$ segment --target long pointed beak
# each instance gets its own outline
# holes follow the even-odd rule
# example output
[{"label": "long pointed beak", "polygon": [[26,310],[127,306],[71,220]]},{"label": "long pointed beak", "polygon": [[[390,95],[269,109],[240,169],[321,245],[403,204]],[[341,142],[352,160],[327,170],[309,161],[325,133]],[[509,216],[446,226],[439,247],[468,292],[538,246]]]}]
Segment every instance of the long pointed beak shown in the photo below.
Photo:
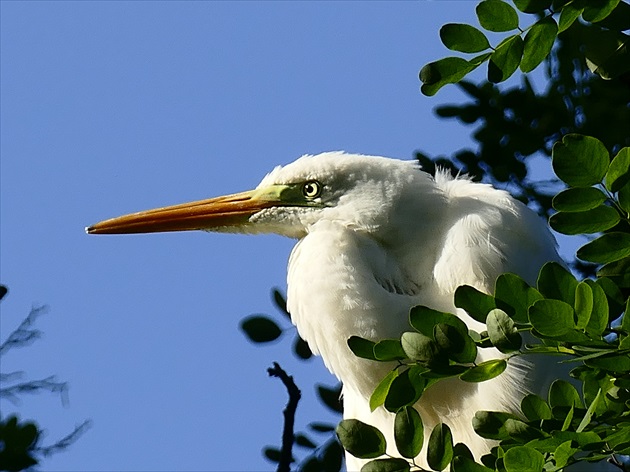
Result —
[{"label": "long pointed beak", "polygon": [[126,215],[102,221],[86,228],[87,234],[119,234],[165,232],[193,230],[202,230],[242,225],[248,222],[249,217],[263,209],[280,205],[279,193],[272,192],[256,190],[214,198],[159,208]]}]

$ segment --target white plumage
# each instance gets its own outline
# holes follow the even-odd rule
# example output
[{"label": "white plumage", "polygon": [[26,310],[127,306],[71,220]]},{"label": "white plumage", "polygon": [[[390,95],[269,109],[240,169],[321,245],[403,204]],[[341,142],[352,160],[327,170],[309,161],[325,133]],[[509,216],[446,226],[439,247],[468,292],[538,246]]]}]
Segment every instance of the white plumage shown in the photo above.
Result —
[{"label": "white plumage", "polygon": [[[107,220],[87,229],[92,233],[144,232],[201,229],[213,231],[272,232],[299,239],[288,261],[288,308],[301,336],[343,383],[344,416],[376,425],[387,437],[389,455],[396,455],[393,437],[393,415],[380,408],[371,414],[368,403],[372,390],[393,365],[356,358],[348,347],[347,339],[353,335],[375,340],[398,337],[409,329],[408,316],[410,308],[418,304],[458,314],[472,330],[481,331],[486,328],[452,305],[455,288],[465,283],[490,294],[498,275],[511,271],[534,285],[540,267],[547,261],[560,261],[554,240],[542,219],[506,192],[461,178],[438,174],[434,179],[412,162],[335,152],[303,157],[290,164],[272,170],[252,192],[149,211]],[[488,442],[475,434],[470,423],[476,410],[515,410],[531,381],[527,366],[511,361],[504,375],[477,385],[450,378],[428,389],[416,406],[423,419],[427,435],[440,420],[450,425],[456,442],[465,442],[477,457],[488,451]],[[481,349],[479,360],[504,356],[494,349]],[[358,470],[363,462],[347,455],[347,469]],[[424,464],[422,452],[417,463]]]}]

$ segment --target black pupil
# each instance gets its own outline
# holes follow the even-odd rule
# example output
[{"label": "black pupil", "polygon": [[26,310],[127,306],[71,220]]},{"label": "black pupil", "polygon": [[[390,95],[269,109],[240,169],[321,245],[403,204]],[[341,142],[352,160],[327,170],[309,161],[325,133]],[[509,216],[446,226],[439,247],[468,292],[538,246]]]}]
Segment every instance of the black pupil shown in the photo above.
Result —
[{"label": "black pupil", "polygon": [[318,187],[317,183],[313,182],[310,182],[305,184],[304,188],[304,192],[305,196],[309,197],[313,197],[317,195],[318,191]]}]

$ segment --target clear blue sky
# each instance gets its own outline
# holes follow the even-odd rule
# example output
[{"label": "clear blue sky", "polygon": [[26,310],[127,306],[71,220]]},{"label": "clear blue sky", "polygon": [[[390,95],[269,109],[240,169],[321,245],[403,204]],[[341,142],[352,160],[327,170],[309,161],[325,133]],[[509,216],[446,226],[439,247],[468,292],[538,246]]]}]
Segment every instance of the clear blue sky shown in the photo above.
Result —
[{"label": "clear blue sky", "polygon": [[1,1],[1,280],[11,291],[2,303],[1,330],[3,339],[35,305],[46,304],[51,310],[39,323],[44,339],[3,359],[2,371],[24,370],[32,380],[54,374],[71,385],[67,408],[53,395],[26,396],[18,407],[2,401],[2,416],[17,411],[24,419],[35,418],[47,432],[46,443],[55,441],[85,419],[91,419],[94,427],[66,452],[44,461],[43,471],[271,470],[260,451],[265,444],[279,444],[286,394],[279,381],[268,378],[266,369],[277,359],[293,376],[305,395],[298,412],[297,429],[316,419],[332,419],[316,402],[313,383],[335,384],[318,359],[303,364],[290,357],[288,340],[266,348],[251,346],[238,329],[239,320],[252,313],[274,313],[269,291],[274,285],[284,288],[286,263],[293,241],[275,236],[244,236],[191,233],[126,236],[86,236],[83,227],[102,219],[133,211],[253,188],[266,172],[305,153],[339,150],[411,159],[416,148],[433,155],[451,153],[468,144],[470,128],[436,119],[431,108],[462,97],[452,86],[430,100],[419,93],[418,71],[423,64],[446,55],[437,32],[444,22],[474,22],[474,2],[23,2]]}]

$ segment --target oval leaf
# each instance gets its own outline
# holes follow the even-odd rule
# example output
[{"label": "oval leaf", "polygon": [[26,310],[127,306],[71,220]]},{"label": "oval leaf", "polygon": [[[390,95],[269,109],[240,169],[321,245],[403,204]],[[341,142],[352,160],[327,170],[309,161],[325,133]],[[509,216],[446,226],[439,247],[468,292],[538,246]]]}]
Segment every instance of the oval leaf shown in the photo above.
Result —
[{"label": "oval leaf", "polygon": [[525,13],[534,13],[541,12],[551,6],[551,0],[514,0],[515,6],[521,11]]},{"label": "oval leaf", "polygon": [[584,330],[589,322],[593,308],[593,291],[589,285],[589,284],[583,281],[578,284],[576,288],[575,301],[574,308],[577,319],[577,329]]},{"label": "oval leaf", "polygon": [[420,333],[412,332],[404,332],[401,337],[401,344],[404,351],[408,358],[412,360],[427,363],[433,361],[438,354],[438,348],[435,342],[431,338]]},{"label": "oval leaf", "polygon": [[505,81],[514,73],[519,66],[523,53],[523,41],[519,35],[514,35],[500,43],[490,57],[488,65],[488,81],[495,83],[499,83]]},{"label": "oval leaf", "polygon": [[531,287],[521,278],[514,274],[507,273],[500,275],[496,282],[495,295],[496,299],[514,309],[513,318],[516,322],[524,323],[528,323],[528,309],[535,301],[543,298],[543,295],[537,290]]},{"label": "oval leaf", "polygon": [[552,298],[557,300],[561,300],[571,305],[574,303],[575,289],[578,283],[575,277],[565,268],[556,262],[551,262],[544,265],[540,272],[537,284],[539,292],[548,298]]},{"label": "oval leaf", "polygon": [[[361,472],[406,472],[410,471],[410,464],[406,460],[398,458],[387,458],[385,459],[376,459],[371,461],[367,463],[361,468]],[[339,468],[334,470],[340,470]],[[328,469],[322,469],[325,470],[330,470]]]},{"label": "oval leaf", "polygon": [[616,261],[624,258],[630,256],[630,233],[612,232],[603,235],[578,249],[577,253],[577,257],[585,261],[599,263],[607,263]]},{"label": "oval leaf", "polygon": [[375,427],[367,424],[355,419],[344,419],[339,424],[336,429],[337,436],[345,450],[357,458],[366,459],[376,458],[384,454],[386,450],[386,442],[382,433]]},{"label": "oval leaf", "polygon": [[518,419],[517,417],[509,413],[488,411],[477,411],[474,416],[472,422],[474,431],[483,438],[499,440],[507,439],[509,436],[505,428],[505,423],[510,419]]},{"label": "oval leaf", "polygon": [[559,300],[547,299],[543,299],[535,302],[529,309],[529,319],[534,328],[541,334],[547,336],[559,336],[575,328],[573,307],[567,303]]},{"label": "oval leaf", "polygon": [[521,409],[523,413],[529,421],[535,421],[552,418],[551,409],[547,403],[540,397],[534,394],[527,394],[521,402]]},{"label": "oval leaf", "polygon": [[523,57],[520,66],[521,72],[528,73],[535,69],[550,53],[558,32],[558,27],[555,21],[551,16],[547,16],[533,25],[525,36],[523,50]]},{"label": "oval leaf", "polygon": [[265,316],[254,315],[243,319],[241,323],[241,328],[247,336],[252,342],[259,343],[270,342],[276,340],[282,333],[282,331],[276,322]]},{"label": "oval leaf", "polygon": [[612,192],[617,192],[630,181],[630,147],[624,147],[619,151],[610,164],[608,171],[605,177],[605,182],[606,188]]},{"label": "oval leaf", "polygon": [[477,5],[476,10],[477,15],[480,25],[487,30],[495,32],[502,32],[511,31],[517,29],[519,24],[517,11],[506,3],[500,0],[484,0]]},{"label": "oval leaf", "polygon": [[549,394],[548,402],[551,408],[560,407],[575,407],[582,408],[582,403],[579,394],[573,385],[566,381],[562,380],[555,380],[552,384],[549,390]]},{"label": "oval leaf", "polygon": [[394,429],[394,437],[398,452],[404,457],[409,458],[415,458],[420,452],[422,448],[424,438],[423,425],[420,415],[412,406],[407,406],[399,411],[395,416]]},{"label": "oval leaf", "polygon": [[566,189],[557,194],[552,201],[553,208],[559,211],[570,212],[579,212],[589,210],[600,206],[608,198],[600,189],[593,187],[576,187]]},{"label": "oval leaf", "polygon": [[571,2],[567,5],[563,6],[559,19],[558,23],[559,27],[559,33],[563,32],[571,26],[579,17],[582,13],[584,9],[583,7],[580,7],[579,2]]},{"label": "oval leaf", "polygon": [[401,341],[394,339],[385,339],[380,341],[375,344],[373,349],[374,355],[376,359],[382,361],[401,360],[406,358],[406,354],[401,345]]},{"label": "oval leaf", "polygon": [[415,404],[422,394],[426,385],[424,378],[416,374],[414,369],[407,369],[394,378],[391,384],[384,402],[385,408],[391,412],[396,412],[403,407]]},{"label": "oval leaf", "polygon": [[370,398],[369,402],[370,410],[373,411],[380,406],[383,405],[388,394],[392,383],[399,373],[398,369],[394,369],[389,372],[381,381],[374,390]]},{"label": "oval leaf", "polygon": [[620,218],[619,214],[614,208],[604,205],[599,206],[599,207],[584,211],[572,212],[559,212],[551,216],[549,220],[550,226],[555,230],[561,233],[569,235],[599,233],[614,227],[620,222]]},{"label": "oval leaf", "polygon": [[507,472],[525,472],[542,471],[545,463],[544,456],[540,452],[533,448],[525,446],[515,446],[506,451],[505,455],[503,458],[503,463]]},{"label": "oval leaf", "polygon": [[552,152],[552,163],[554,171],[558,177],[570,186],[577,187],[586,187],[598,184],[602,181],[608,170],[610,160],[608,151],[601,141],[593,137],[576,134],[568,134],[563,137],[562,141],[554,144]]},{"label": "oval leaf", "polygon": [[474,362],[477,356],[477,347],[475,343],[468,333],[466,328],[455,327],[445,323],[438,323],[434,328],[434,338],[439,348],[447,353],[448,357],[459,363],[470,363]]},{"label": "oval leaf", "polygon": [[471,317],[480,322],[485,323],[486,318],[491,309],[497,308],[494,298],[470,286],[464,285],[456,289],[454,302],[456,307],[464,309]]},{"label": "oval leaf", "polygon": [[522,339],[516,328],[512,319],[502,310],[498,309],[494,309],[489,314],[486,323],[489,337],[493,345],[501,352],[507,353],[520,350]]},{"label": "oval leaf", "polygon": [[427,457],[428,464],[433,470],[438,471],[445,469],[452,459],[453,455],[453,443],[451,430],[445,423],[440,423],[435,426],[431,433],[428,444]]},{"label": "oval leaf", "polygon": [[420,72],[420,79],[422,82],[421,91],[424,95],[431,96],[435,95],[444,85],[458,82],[470,72],[475,69],[478,65],[469,62],[464,59],[457,57],[448,57],[428,64],[423,67]]},{"label": "oval leaf", "polygon": [[440,30],[440,37],[444,45],[451,50],[467,53],[474,53],[483,51],[491,47],[488,40],[482,32],[474,27],[466,24],[455,24],[451,23],[443,26]]},{"label": "oval leaf", "polygon": [[376,360],[374,352],[374,347],[376,343],[372,341],[356,336],[352,336],[348,339],[347,343],[352,352],[358,357],[367,359],[372,360]]},{"label": "oval leaf", "polygon": [[481,363],[469,369],[458,377],[463,381],[475,383],[489,380],[498,376],[506,369],[507,363],[505,359],[492,359]]}]

